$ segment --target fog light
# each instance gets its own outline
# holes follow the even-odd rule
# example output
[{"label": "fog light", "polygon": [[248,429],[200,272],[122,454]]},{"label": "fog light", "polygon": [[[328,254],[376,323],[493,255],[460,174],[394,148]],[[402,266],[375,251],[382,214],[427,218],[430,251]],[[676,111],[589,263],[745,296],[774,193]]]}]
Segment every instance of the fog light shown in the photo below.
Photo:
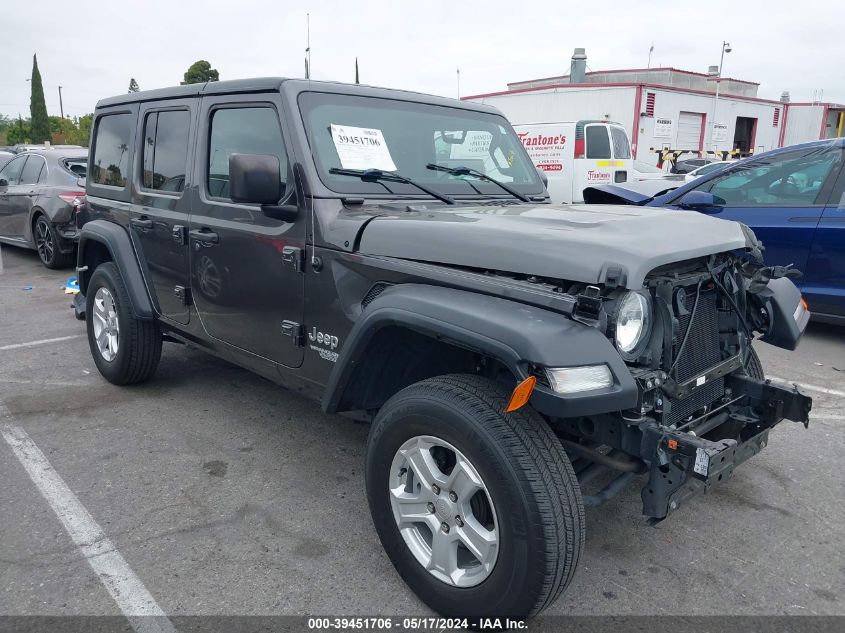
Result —
[{"label": "fog light", "polygon": [[597,365],[593,366],[584,366],[565,368],[547,368],[546,373],[552,389],[558,393],[567,394],[607,388],[613,385],[612,375],[607,365]]}]

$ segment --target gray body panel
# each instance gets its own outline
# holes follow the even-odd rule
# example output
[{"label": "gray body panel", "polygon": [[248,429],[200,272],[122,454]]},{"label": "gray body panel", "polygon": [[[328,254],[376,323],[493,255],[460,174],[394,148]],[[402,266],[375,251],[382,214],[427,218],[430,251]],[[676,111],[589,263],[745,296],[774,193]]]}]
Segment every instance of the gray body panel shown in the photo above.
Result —
[{"label": "gray body panel", "polygon": [[627,277],[626,288],[641,288],[646,274],[665,264],[747,247],[746,237],[739,223],[723,221],[700,214],[665,209],[623,206],[543,205],[434,207],[422,212],[400,212],[379,217],[368,223],[362,234],[359,249],[361,253],[540,276],[593,284],[602,282],[609,267],[620,267]]}]

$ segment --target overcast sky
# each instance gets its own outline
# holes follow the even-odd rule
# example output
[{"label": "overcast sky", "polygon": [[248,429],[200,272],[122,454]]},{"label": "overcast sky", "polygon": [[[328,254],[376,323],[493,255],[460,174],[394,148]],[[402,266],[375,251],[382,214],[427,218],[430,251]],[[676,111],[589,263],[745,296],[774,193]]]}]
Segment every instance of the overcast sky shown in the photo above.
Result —
[{"label": "overcast sky", "polygon": [[567,73],[573,47],[586,47],[589,70],[646,67],[649,47],[654,42],[653,64],[705,72],[709,64],[718,64],[722,40],[730,41],[734,51],[725,56],[724,75],[761,83],[758,96],[777,99],[783,90],[790,90],[793,101],[811,101],[814,90],[824,90],[824,101],[845,102],[845,36],[845,4],[840,0],[814,0],[808,3],[746,0],[687,2],[681,0],[621,3],[580,1],[338,0],[113,0],[109,2],[82,0],[0,0],[0,114],[28,116],[32,53],[37,53],[50,115],[59,113],[57,85],[63,86],[65,115],[91,113],[98,98],[126,92],[131,76],[146,90],[178,84],[188,66],[197,59],[208,59],[223,80],[256,76],[303,76],[307,11],[311,15],[312,78],[354,82],[354,59],[358,56],[362,83],[456,97],[458,67],[462,95],[505,89],[507,82]]}]

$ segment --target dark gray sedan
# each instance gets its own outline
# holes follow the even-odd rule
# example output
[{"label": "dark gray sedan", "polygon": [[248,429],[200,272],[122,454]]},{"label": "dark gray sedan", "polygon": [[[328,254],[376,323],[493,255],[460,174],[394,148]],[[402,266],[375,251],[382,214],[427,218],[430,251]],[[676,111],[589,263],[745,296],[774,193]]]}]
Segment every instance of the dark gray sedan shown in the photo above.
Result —
[{"label": "dark gray sedan", "polygon": [[53,269],[68,267],[74,263],[74,250],[78,232],[74,216],[85,203],[84,183],[80,179],[86,178],[88,149],[77,149],[45,149],[21,153],[0,168],[0,242],[35,249],[44,265]]}]

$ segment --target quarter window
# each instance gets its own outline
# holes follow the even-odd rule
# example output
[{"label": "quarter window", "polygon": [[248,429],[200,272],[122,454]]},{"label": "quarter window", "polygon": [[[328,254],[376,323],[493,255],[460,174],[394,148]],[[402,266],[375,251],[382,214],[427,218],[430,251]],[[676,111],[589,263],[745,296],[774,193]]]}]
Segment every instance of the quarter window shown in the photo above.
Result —
[{"label": "quarter window", "polygon": [[253,154],[278,156],[280,164],[280,180],[284,188],[288,165],[287,157],[284,148],[279,119],[275,109],[269,107],[224,108],[212,112],[208,159],[207,189],[210,196],[221,198],[229,198],[229,158],[234,154]]},{"label": "quarter window", "polygon": [[724,200],[726,207],[806,207],[825,203],[819,197],[822,187],[832,170],[838,171],[842,156],[841,149],[831,150],[826,146],[763,158],[728,169],[724,174],[702,184],[697,190],[707,191]]},{"label": "quarter window", "polygon": [[126,113],[125,114],[107,115],[100,118],[98,123],[94,146],[94,156],[92,168],[92,179],[95,184],[117,187],[125,187],[126,183],[133,115]]},{"label": "quarter window", "polygon": [[609,137],[605,125],[592,125],[586,127],[585,133],[586,137],[586,157],[592,159],[611,159],[611,151]]},{"label": "quarter window", "polygon": [[0,172],[0,179],[6,180],[9,186],[15,185],[19,184],[20,173],[21,173],[26,157],[17,157],[6,164]]},{"label": "quarter window", "polygon": [[44,161],[40,157],[32,155],[28,157],[27,161],[21,172],[20,179],[20,184],[38,184],[42,170],[44,166]]},{"label": "quarter window", "polygon": [[154,112],[147,115],[144,128],[143,165],[143,187],[150,189],[168,192],[179,192],[184,191],[190,121],[190,114],[186,111],[172,111]]}]

